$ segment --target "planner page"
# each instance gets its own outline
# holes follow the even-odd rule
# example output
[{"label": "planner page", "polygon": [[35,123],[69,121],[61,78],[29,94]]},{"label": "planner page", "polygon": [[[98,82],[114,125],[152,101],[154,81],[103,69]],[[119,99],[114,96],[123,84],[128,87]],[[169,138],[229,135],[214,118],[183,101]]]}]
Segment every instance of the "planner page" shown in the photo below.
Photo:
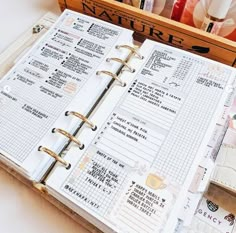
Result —
[{"label": "planner page", "polygon": [[81,123],[81,119],[71,116],[65,116],[65,111],[76,111],[86,116],[97,100],[110,83],[112,78],[106,75],[96,75],[97,70],[108,70],[113,73],[117,73],[123,64],[116,62],[107,62],[106,57],[118,57],[125,60],[129,56],[129,51],[122,49],[116,49],[116,45],[132,43],[132,31],[115,26],[97,19],[67,10],[60,17],[54,26],[48,32],[17,64],[0,82],[0,147],[1,159],[15,165],[26,176],[30,176],[30,179],[39,179],[44,172],[54,160],[47,154],[38,150],[39,146],[43,146],[57,153],[59,153],[68,141],[66,137],[57,133],[52,133],[52,128],[59,128],[73,134]]},{"label": "planner page", "polygon": [[81,210],[93,217],[91,221],[103,230],[101,224],[119,232],[143,232],[148,233],[161,232],[172,233],[178,225],[178,216],[181,212],[189,188],[200,163],[204,156],[218,120],[221,115],[231,87],[234,83],[236,74],[233,68],[147,39],[141,47],[140,52],[144,57],[142,61],[135,55],[131,60],[129,65],[137,70],[132,74],[124,71],[120,77],[127,83],[126,87],[114,86],[90,119],[97,124],[97,132],[86,127],[82,128],[78,138],[85,143],[84,151],[79,150],[77,146],[72,146],[64,158],[72,165],[69,170],[58,164],[45,182],[50,193],[79,213],[83,215]]},{"label": "planner page", "polygon": [[[207,190],[209,185],[209,180],[212,179],[212,174],[216,166],[218,159],[220,155],[219,151],[223,141],[227,134],[227,130],[229,125],[229,115],[231,115],[231,109],[234,102],[235,94],[234,92],[230,92],[222,109],[222,113],[217,121],[215,128],[206,148],[205,152],[204,152],[202,160],[199,165],[192,181],[188,190],[185,200],[185,202],[182,207],[182,212],[181,216],[178,221],[178,225],[183,227],[191,225],[192,219],[201,199],[203,195]],[[180,232],[183,230],[182,228]]]}]

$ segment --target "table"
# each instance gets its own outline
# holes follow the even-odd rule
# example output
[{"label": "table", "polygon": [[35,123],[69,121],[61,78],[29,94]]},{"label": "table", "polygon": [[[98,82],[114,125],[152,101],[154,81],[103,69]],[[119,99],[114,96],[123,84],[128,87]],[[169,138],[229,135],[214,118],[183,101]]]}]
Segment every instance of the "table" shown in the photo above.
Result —
[{"label": "table", "polygon": [[[0,232],[3,233],[53,233],[88,233],[88,231],[83,228],[39,195],[0,168]],[[24,32],[48,11],[58,14],[61,12],[60,11],[56,0],[12,0],[8,1],[2,1],[0,9],[0,32],[1,36],[0,41],[0,53],[2,52]]]}]

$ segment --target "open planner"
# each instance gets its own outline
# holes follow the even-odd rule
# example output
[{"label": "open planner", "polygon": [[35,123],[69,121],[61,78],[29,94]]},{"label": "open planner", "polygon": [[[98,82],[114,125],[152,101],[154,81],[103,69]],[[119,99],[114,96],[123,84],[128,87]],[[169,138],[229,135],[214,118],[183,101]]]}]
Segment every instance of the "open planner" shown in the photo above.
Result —
[{"label": "open planner", "polygon": [[54,25],[18,62],[4,77],[0,83],[0,159],[24,177],[34,183],[41,183],[49,194],[89,221],[104,232],[140,232],[144,233],[165,232],[186,232],[209,179],[220,144],[226,129],[227,121],[227,111],[232,101],[232,89],[235,85],[236,73],[235,68],[162,44],[146,39],[139,49],[133,45],[132,31],[66,9]]}]

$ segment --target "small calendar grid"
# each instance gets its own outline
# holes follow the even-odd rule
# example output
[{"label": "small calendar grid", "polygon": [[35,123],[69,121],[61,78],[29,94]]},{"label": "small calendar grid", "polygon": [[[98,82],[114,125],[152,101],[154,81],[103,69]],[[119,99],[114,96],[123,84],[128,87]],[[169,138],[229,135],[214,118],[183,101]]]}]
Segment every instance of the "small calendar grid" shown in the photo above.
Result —
[{"label": "small calendar grid", "polygon": [[[109,208],[111,204],[113,199],[118,191],[126,176],[127,172],[122,168],[120,168],[116,165],[112,163],[112,160],[109,161],[98,155],[94,155],[93,158],[80,173],[78,173],[79,163],[78,165],[67,179],[63,186],[64,188],[67,183],[72,188],[80,193],[87,198],[88,202],[82,201],[81,199],[81,203],[90,209],[94,211],[103,216]],[[118,179],[119,181],[115,188],[110,188],[103,184],[105,183],[100,181],[87,173],[92,170],[94,165],[93,162],[97,163],[106,169],[105,171],[106,175],[108,170],[114,172],[112,173],[118,174]],[[80,201],[80,198],[72,194],[69,190],[62,189],[78,201]],[[93,207],[90,202],[96,203],[100,208]],[[93,182],[98,184],[96,185],[92,184]],[[100,184],[102,188],[98,188]]]},{"label": "small calendar grid", "polygon": [[186,101],[184,105],[181,110],[181,112],[176,121],[171,133],[168,136],[164,144],[156,158],[154,166],[159,173],[181,184],[183,183],[187,175],[196,153],[200,145],[201,141],[204,136],[212,116],[214,112],[221,94],[223,90],[213,89],[205,89],[197,85],[193,85],[192,88],[191,95]]},{"label": "small calendar grid", "polygon": [[188,59],[188,60],[183,57],[175,71],[172,77],[175,81],[176,79],[178,80],[185,81],[186,78],[188,78],[188,72],[191,71],[193,64],[193,62],[192,61]]},{"label": "small calendar grid", "polygon": [[[192,65],[189,70],[189,72],[184,84],[183,83],[182,91],[186,92],[184,93],[189,93],[194,82],[195,82],[197,74],[198,74],[199,70],[200,69],[202,68],[202,64],[200,63],[196,60],[191,59]],[[192,78],[189,78],[190,77]]]}]

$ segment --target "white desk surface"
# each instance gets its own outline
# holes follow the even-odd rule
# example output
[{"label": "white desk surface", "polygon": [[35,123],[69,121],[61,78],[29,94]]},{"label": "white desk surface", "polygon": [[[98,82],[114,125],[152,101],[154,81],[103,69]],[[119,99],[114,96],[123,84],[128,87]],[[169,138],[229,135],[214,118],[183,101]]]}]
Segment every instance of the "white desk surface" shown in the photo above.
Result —
[{"label": "white desk surface", "polygon": [[[4,171],[0,169],[0,233],[76,233],[88,233],[82,227],[49,203],[17,180],[12,177]],[[60,11],[56,0],[1,0],[0,13],[0,53],[6,48],[25,31],[47,12],[51,11],[59,15]]]}]

